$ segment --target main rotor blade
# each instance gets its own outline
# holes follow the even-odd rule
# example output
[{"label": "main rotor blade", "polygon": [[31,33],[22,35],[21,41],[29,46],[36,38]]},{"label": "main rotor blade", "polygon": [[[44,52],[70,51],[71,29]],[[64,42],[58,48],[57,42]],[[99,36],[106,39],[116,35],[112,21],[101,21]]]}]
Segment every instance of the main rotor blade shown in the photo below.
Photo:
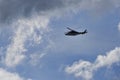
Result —
[{"label": "main rotor blade", "polygon": [[74,30],[68,27],[67,28],[67,29],[72,30]]}]

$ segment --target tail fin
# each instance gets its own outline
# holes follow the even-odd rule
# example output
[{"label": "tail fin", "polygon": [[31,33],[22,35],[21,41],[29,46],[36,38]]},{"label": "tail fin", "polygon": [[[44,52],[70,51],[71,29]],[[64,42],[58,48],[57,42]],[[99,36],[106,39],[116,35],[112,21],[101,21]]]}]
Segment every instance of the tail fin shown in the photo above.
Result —
[{"label": "tail fin", "polygon": [[87,33],[88,33],[87,30],[86,28],[84,32]]}]

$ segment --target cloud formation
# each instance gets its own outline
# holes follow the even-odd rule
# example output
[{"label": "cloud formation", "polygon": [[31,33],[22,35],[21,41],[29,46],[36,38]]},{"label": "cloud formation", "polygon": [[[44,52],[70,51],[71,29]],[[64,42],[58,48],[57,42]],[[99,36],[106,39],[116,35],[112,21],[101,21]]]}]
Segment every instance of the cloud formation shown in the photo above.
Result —
[{"label": "cloud formation", "polygon": [[39,45],[42,39],[42,35],[41,34],[37,34],[36,30],[38,30],[40,32],[44,29],[40,29],[42,28],[47,29],[48,23],[49,25],[50,20],[53,16],[57,16],[62,13],[71,11],[76,12],[80,10],[85,10],[98,12],[98,11],[102,12],[111,10],[111,9],[120,7],[120,0],[51,0],[49,3],[49,0],[12,0],[0,0],[0,20],[1,22],[12,21],[11,23],[12,25],[14,34],[10,43],[7,47],[5,59],[4,61],[7,66],[15,66],[22,62],[21,61],[25,59],[25,52],[27,51],[26,46],[26,41],[30,41],[35,43]]},{"label": "cloud formation", "polygon": [[21,77],[16,73],[12,73],[5,70],[1,68],[0,69],[0,79],[3,80],[25,80],[25,79]]},{"label": "cloud formation", "polygon": [[32,18],[28,20],[29,19],[20,19],[14,24],[12,25],[15,27],[14,30],[15,34],[13,36],[10,44],[8,45],[5,58],[5,64],[9,67],[13,67],[19,64],[20,62],[21,64],[22,59],[23,61],[25,57],[25,53],[27,50],[25,46],[27,46],[26,43],[28,41],[32,42],[31,43],[33,42],[33,44],[40,44],[41,42],[42,37],[41,35],[43,34],[37,34],[36,30],[40,31],[41,32],[43,31],[44,33],[45,28],[47,31],[47,26],[49,21],[48,18],[47,16],[47,18],[44,16],[37,16],[33,18]]},{"label": "cloud formation", "polygon": [[[34,44],[41,44],[41,41],[43,38],[42,34],[48,30],[48,25],[50,21],[51,18],[55,16],[61,15],[62,13],[71,11],[73,12],[77,12],[81,10],[84,10],[98,12],[102,12],[111,11],[112,9],[120,7],[120,0],[0,0],[0,23],[3,23],[10,22],[9,26],[11,26],[13,31],[12,32],[14,33],[12,37],[11,38],[11,42],[6,46],[5,56],[3,60],[4,64],[8,67],[15,67],[24,61],[27,56],[26,57],[27,48],[31,43]],[[120,57],[119,52],[120,54],[120,48],[115,48],[117,49],[113,50],[110,52],[105,56],[99,55],[97,59],[96,59],[94,63],[92,63],[88,61],[82,61],[76,62],[71,66],[66,67],[66,72],[69,73],[76,75],[74,76],[79,76],[87,80],[92,78],[93,76],[93,72],[102,67],[110,65],[119,61]],[[13,73],[9,72],[8,71],[1,68],[0,69],[0,79],[5,80],[24,80],[24,79],[20,77],[17,73]],[[33,65],[46,54],[42,53],[38,55],[36,53],[30,55],[31,61],[30,61]],[[113,60],[110,60],[110,58],[113,58]],[[0,52],[3,53],[3,51]]]},{"label": "cloud formation", "polygon": [[0,20],[4,21],[9,20],[11,20],[11,18],[14,18],[18,17],[22,15],[22,16],[27,17],[31,15],[31,14],[35,12],[39,12],[41,13],[47,11],[52,10],[58,7],[61,7],[63,4],[63,0],[56,0],[58,1],[54,0],[50,0],[52,1],[50,3],[49,0],[35,0],[37,1],[29,0],[9,0],[11,1],[7,0],[0,0]]},{"label": "cloud formation", "polygon": [[69,74],[74,74],[76,78],[77,77],[80,77],[84,79],[85,80],[91,80],[93,76],[94,72],[103,67],[109,67],[116,63],[119,63],[120,61],[120,47],[119,47],[115,48],[116,49],[109,51],[111,52],[106,53],[106,56],[102,55],[98,55],[95,61],[92,63],[88,61],[85,61],[81,60],[73,63],[73,65],[69,66],[68,65],[65,69],[65,72]]},{"label": "cloud formation", "polygon": [[34,0],[36,1],[30,0],[0,0],[0,21],[4,22],[5,21],[11,21],[11,19],[19,18],[20,16],[29,17],[34,13],[38,12],[36,13],[42,14],[46,13],[48,14],[52,12],[54,15],[53,11],[55,10],[59,13],[63,11],[67,11],[72,10],[74,12],[75,12],[79,10],[94,10],[96,13],[97,11],[102,12],[107,11],[113,9],[111,8],[116,8],[120,7],[120,1],[118,0],[51,0],[51,2],[48,1],[50,0]]}]

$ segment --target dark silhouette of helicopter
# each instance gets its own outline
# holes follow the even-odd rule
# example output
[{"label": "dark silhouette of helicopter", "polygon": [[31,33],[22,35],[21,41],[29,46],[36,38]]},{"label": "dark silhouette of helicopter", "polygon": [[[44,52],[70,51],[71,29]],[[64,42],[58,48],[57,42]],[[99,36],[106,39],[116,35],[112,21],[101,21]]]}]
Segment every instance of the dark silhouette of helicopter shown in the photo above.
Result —
[{"label": "dark silhouette of helicopter", "polygon": [[82,34],[82,35],[87,33],[87,29],[86,28],[83,32],[79,32],[72,29],[68,27],[66,28],[70,30],[71,31],[66,32],[65,35],[70,36],[74,36]]}]

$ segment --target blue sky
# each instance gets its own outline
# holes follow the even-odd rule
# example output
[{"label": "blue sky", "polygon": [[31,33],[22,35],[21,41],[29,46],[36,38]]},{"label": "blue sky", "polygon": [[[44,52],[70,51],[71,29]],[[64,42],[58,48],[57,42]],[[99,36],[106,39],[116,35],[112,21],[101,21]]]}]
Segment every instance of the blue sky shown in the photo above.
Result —
[{"label": "blue sky", "polygon": [[[119,80],[120,72],[119,67],[120,69],[120,0],[51,0],[51,2],[48,0],[10,0],[12,1],[6,0],[0,0],[0,34],[1,38],[0,39],[0,79],[3,80],[102,80]],[[72,36],[65,36],[64,33],[68,31],[65,27],[69,27],[78,31],[82,31],[86,29],[88,30],[88,33],[84,35]]]}]

